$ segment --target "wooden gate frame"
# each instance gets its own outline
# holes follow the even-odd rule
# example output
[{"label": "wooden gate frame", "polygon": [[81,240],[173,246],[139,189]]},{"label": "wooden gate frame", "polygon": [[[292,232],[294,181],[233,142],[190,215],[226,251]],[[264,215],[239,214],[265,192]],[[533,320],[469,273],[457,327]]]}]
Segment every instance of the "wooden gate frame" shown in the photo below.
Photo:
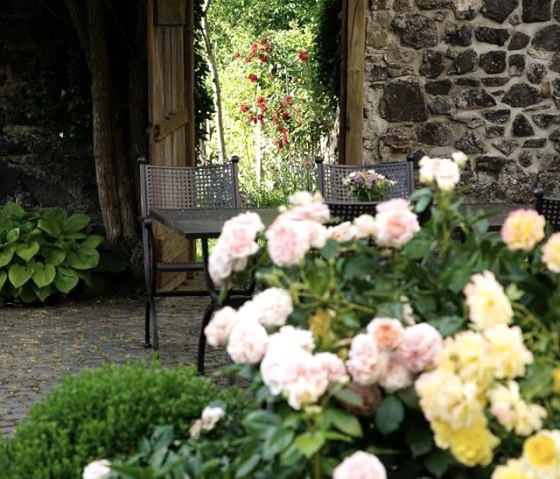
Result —
[{"label": "wooden gate frame", "polygon": [[[195,155],[194,100],[194,7],[193,0],[147,0],[147,47],[148,69],[148,164],[162,166],[194,166],[196,162]],[[159,260],[170,262],[191,261],[194,256],[194,248],[192,242],[186,241],[175,233],[160,225],[154,225]],[[160,289],[167,290],[174,289],[185,280],[185,273],[157,277],[157,283]]]},{"label": "wooden gate frame", "polygon": [[365,44],[366,22],[366,0],[342,0],[341,41],[341,74],[339,102],[340,119],[339,142],[339,164],[363,164],[363,134],[364,120],[363,116]]}]

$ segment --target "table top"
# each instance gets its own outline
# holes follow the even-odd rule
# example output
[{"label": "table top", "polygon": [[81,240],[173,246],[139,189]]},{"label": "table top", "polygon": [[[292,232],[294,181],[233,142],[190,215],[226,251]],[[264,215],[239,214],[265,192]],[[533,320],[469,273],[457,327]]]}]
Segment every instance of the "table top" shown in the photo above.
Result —
[{"label": "table top", "polygon": [[188,239],[202,239],[215,238],[219,237],[224,223],[228,220],[242,213],[251,211],[259,214],[265,226],[270,225],[279,213],[277,208],[225,208],[221,209],[215,208],[197,208],[195,209],[172,210],[170,209],[153,209],[150,214],[150,218],[154,219],[175,231],[181,234]]}]

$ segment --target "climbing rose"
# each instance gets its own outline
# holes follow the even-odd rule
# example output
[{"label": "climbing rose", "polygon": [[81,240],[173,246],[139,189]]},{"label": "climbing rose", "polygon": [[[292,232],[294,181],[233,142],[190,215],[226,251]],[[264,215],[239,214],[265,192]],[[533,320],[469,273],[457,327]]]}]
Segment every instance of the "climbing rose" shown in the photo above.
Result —
[{"label": "climbing rose", "polygon": [[546,222],[544,217],[535,210],[529,209],[518,209],[510,213],[503,224],[501,231],[501,237],[503,241],[511,251],[520,250],[530,252],[535,246],[539,242],[544,238],[545,234],[544,230]]},{"label": "climbing rose", "polygon": [[409,241],[420,228],[417,216],[411,211],[409,202],[403,199],[394,199],[381,203],[376,208],[377,212],[376,219],[376,241],[378,245],[396,248],[400,248]]},{"label": "climbing rose", "polygon": [[227,347],[227,351],[234,363],[242,364],[255,364],[260,362],[266,351],[268,343],[268,335],[264,327],[255,321],[252,320],[242,321],[237,322],[230,333]]},{"label": "climbing rose", "polygon": [[426,323],[420,323],[413,326],[406,328],[395,352],[399,361],[407,367],[407,369],[413,373],[421,373],[425,368],[434,364],[443,348],[443,339],[439,332],[432,326]]},{"label": "climbing rose", "polygon": [[357,451],[352,455],[344,459],[344,461],[337,466],[333,473],[333,479],[387,479],[387,474],[385,468],[379,459],[374,455],[361,451]]},{"label": "climbing rose", "polygon": [[257,321],[265,327],[284,326],[288,317],[293,311],[293,306],[291,297],[287,290],[279,288],[269,288],[254,296],[252,300],[245,302],[240,308],[238,313],[243,320],[246,314],[248,317]]},{"label": "climbing rose", "polygon": [[303,50],[299,52],[298,57],[300,61],[304,62],[308,62],[309,58],[308,57],[309,53],[308,50]]},{"label": "climbing rose", "polygon": [[233,327],[239,318],[238,312],[229,306],[225,306],[225,307],[217,311],[213,316],[211,320],[205,328],[204,331],[209,345],[215,347],[227,345],[229,335]]}]

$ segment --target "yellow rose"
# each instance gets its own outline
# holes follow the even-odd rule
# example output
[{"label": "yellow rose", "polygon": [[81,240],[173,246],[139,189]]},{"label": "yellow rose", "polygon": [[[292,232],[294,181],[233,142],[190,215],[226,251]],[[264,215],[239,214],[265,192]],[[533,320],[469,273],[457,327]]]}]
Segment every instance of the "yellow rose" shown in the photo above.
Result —
[{"label": "yellow rose", "polygon": [[506,465],[497,466],[490,479],[528,479],[523,470],[523,464],[519,460],[515,459],[516,460],[509,460]]},{"label": "yellow rose", "polygon": [[473,467],[477,465],[489,465],[493,458],[493,450],[499,443],[499,439],[491,433],[487,426],[486,418],[482,416],[470,427],[466,427],[453,429],[441,421],[435,421],[432,425],[435,435],[435,441],[438,446],[444,448],[448,447],[455,458],[461,463],[468,466]]},{"label": "yellow rose", "polygon": [[560,231],[550,236],[550,237],[543,247],[542,250],[543,253],[542,258],[549,270],[555,273],[560,273]]},{"label": "yellow rose", "polygon": [[501,231],[501,236],[503,241],[510,250],[523,250],[527,252],[531,251],[537,243],[543,239],[545,235],[544,230],[546,222],[544,216],[538,214],[535,210],[529,209],[519,209],[510,213],[503,224]]},{"label": "yellow rose", "polygon": [[557,446],[554,438],[545,431],[541,431],[541,432],[527,439],[523,447],[523,455],[529,465],[540,468],[547,468],[560,467],[560,456],[557,450]]},{"label": "yellow rose", "polygon": [[553,380],[553,392],[557,394],[560,394],[560,368],[556,368],[558,369],[553,370],[552,374]]}]

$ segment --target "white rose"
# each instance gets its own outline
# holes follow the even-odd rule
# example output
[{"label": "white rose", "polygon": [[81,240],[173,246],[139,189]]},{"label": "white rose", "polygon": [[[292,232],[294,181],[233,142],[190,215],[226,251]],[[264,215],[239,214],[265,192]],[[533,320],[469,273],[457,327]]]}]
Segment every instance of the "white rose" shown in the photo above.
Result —
[{"label": "white rose", "polygon": [[215,407],[207,406],[203,411],[201,417],[202,425],[202,429],[206,431],[210,431],[210,430],[214,429],[215,425],[225,416],[225,411],[220,407]]},{"label": "white rose", "polygon": [[82,479],[106,479],[110,476],[111,470],[110,468],[111,462],[105,459],[93,461],[84,468]]},{"label": "white rose", "polygon": [[249,320],[247,321],[238,321],[233,328],[230,334],[227,347],[227,351],[233,361],[239,364],[256,364],[261,360],[266,351],[268,343],[268,335],[264,327],[256,321]]}]

